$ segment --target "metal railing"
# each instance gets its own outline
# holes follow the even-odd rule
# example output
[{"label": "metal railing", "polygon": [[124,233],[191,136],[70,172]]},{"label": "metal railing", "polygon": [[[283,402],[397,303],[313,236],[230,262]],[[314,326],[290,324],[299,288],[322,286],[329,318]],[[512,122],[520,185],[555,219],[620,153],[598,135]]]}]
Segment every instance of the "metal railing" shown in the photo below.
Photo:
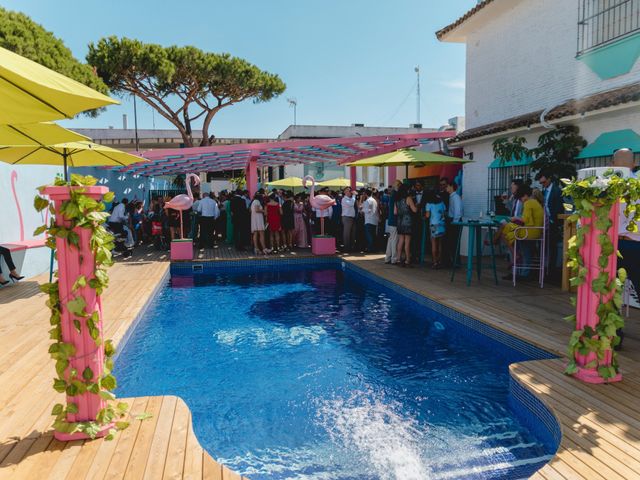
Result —
[{"label": "metal railing", "polygon": [[640,31],[640,0],[579,0],[579,11],[577,49],[577,55],[583,54]]}]

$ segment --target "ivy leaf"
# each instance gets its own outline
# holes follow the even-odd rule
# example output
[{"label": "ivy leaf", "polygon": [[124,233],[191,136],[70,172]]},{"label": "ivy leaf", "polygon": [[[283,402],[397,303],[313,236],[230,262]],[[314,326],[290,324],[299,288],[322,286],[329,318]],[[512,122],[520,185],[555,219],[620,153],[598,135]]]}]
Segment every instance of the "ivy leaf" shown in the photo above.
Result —
[{"label": "ivy leaf", "polygon": [[123,421],[119,421],[115,423],[115,425],[118,430],[122,430],[126,429],[129,425],[129,422]]},{"label": "ivy leaf", "polygon": [[47,226],[45,225],[43,225],[39,227],[34,231],[33,236],[37,236],[42,234],[43,233],[47,230]]},{"label": "ivy leaf", "polygon": [[115,377],[110,374],[103,376],[100,383],[101,387],[106,389],[110,391],[115,389],[117,387],[117,383]]},{"label": "ivy leaf", "polygon": [[72,290],[76,290],[79,288],[84,287],[87,285],[87,281],[85,276],[84,275],[80,275],[76,280],[72,286]]},{"label": "ivy leaf", "polygon": [[73,321],[74,327],[77,332],[77,333],[81,333],[81,325],[79,320],[78,319],[74,319]]},{"label": "ivy leaf", "polygon": [[115,395],[109,391],[105,390],[100,390],[98,394],[102,399],[109,401],[109,400],[113,400],[115,399]]},{"label": "ivy leaf", "polygon": [[145,413],[138,414],[134,416],[134,419],[141,421],[147,420],[148,419],[153,418],[153,414],[147,412],[143,412]]},{"label": "ivy leaf", "polygon": [[81,296],[77,296],[72,300],[68,301],[66,305],[67,309],[73,314],[81,317],[85,317],[87,315],[85,311],[86,303],[85,299]]},{"label": "ivy leaf", "polygon": [[85,380],[89,381],[93,379],[94,374],[91,368],[87,366],[84,371],[83,370],[82,376]]},{"label": "ivy leaf", "polygon": [[53,388],[59,393],[63,393],[66,389],[66,385],[67,387],[66,381],[62,379],[54,379],[54,381]]},{"label": "ivy leaf", "polygon": [[578,368],[576,362],[572,359],[568,364],[566,368],[564,373],[568,375],[572,375],[577,373],[578,372]]},{"label": "ivy leaf", "polygon": [[62,404],[55,404],[51,412],[51,415],[57,415],[55,416],[62,414],[64,408]]},{"label": "ivy leaf", "polygon": [[34,201],[34,207],[37,212],[40,212],[48,207],[50,203],[49,200],[46,199],[39,196],[35,196]]},{"label": "ivy leaf", "polygon": [[79,410],[77,404],[72,402],[68,403],[66,410],[68,414],[69,413],[73,414],[78,413]]}]

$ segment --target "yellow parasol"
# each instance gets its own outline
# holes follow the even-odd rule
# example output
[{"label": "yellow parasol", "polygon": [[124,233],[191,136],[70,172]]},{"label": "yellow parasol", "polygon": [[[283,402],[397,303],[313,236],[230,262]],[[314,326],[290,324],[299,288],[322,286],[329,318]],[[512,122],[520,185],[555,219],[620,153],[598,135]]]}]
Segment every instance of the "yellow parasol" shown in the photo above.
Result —
[{"label": "yellow parasol", "polygon": [[119,102],[80,83],[6,49],[0,47],[0,124],[10,124],[33,123],[68,118],[72,118],[81,111],[94,109]]}]

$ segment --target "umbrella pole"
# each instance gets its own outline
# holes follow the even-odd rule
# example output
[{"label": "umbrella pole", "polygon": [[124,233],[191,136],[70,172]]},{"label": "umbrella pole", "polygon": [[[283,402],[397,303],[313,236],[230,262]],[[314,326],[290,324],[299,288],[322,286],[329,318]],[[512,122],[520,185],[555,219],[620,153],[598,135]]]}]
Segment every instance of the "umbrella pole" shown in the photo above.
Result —
[{"label": "umbrella pole", "polygon": [[324,231],[324,217],[321,217],[321,236],[323,236],[323,238],[325,234]]},{"label": "umbrella pole", "polygon": [[67,156],[66,149],[63,149],[63,159],[64,179],[67,184],[68,182],[68,175]]}]

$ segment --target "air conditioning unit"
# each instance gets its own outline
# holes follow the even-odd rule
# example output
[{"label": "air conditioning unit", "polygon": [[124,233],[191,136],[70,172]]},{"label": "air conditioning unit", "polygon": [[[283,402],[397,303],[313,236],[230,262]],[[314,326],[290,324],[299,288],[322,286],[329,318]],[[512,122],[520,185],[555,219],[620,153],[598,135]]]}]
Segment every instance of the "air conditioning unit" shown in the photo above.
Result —
[{"label": "air conditioning unit", "polygon": [[624,167],[595,167],[593,168],[586,168],[578,170],[577,174],[578,180],[585,179],[591,177],[605,178],[605,174],[611,175],[611,171],[613,171],[612,174],[622,178],[632,178],[632,172],[630,168]]}]

